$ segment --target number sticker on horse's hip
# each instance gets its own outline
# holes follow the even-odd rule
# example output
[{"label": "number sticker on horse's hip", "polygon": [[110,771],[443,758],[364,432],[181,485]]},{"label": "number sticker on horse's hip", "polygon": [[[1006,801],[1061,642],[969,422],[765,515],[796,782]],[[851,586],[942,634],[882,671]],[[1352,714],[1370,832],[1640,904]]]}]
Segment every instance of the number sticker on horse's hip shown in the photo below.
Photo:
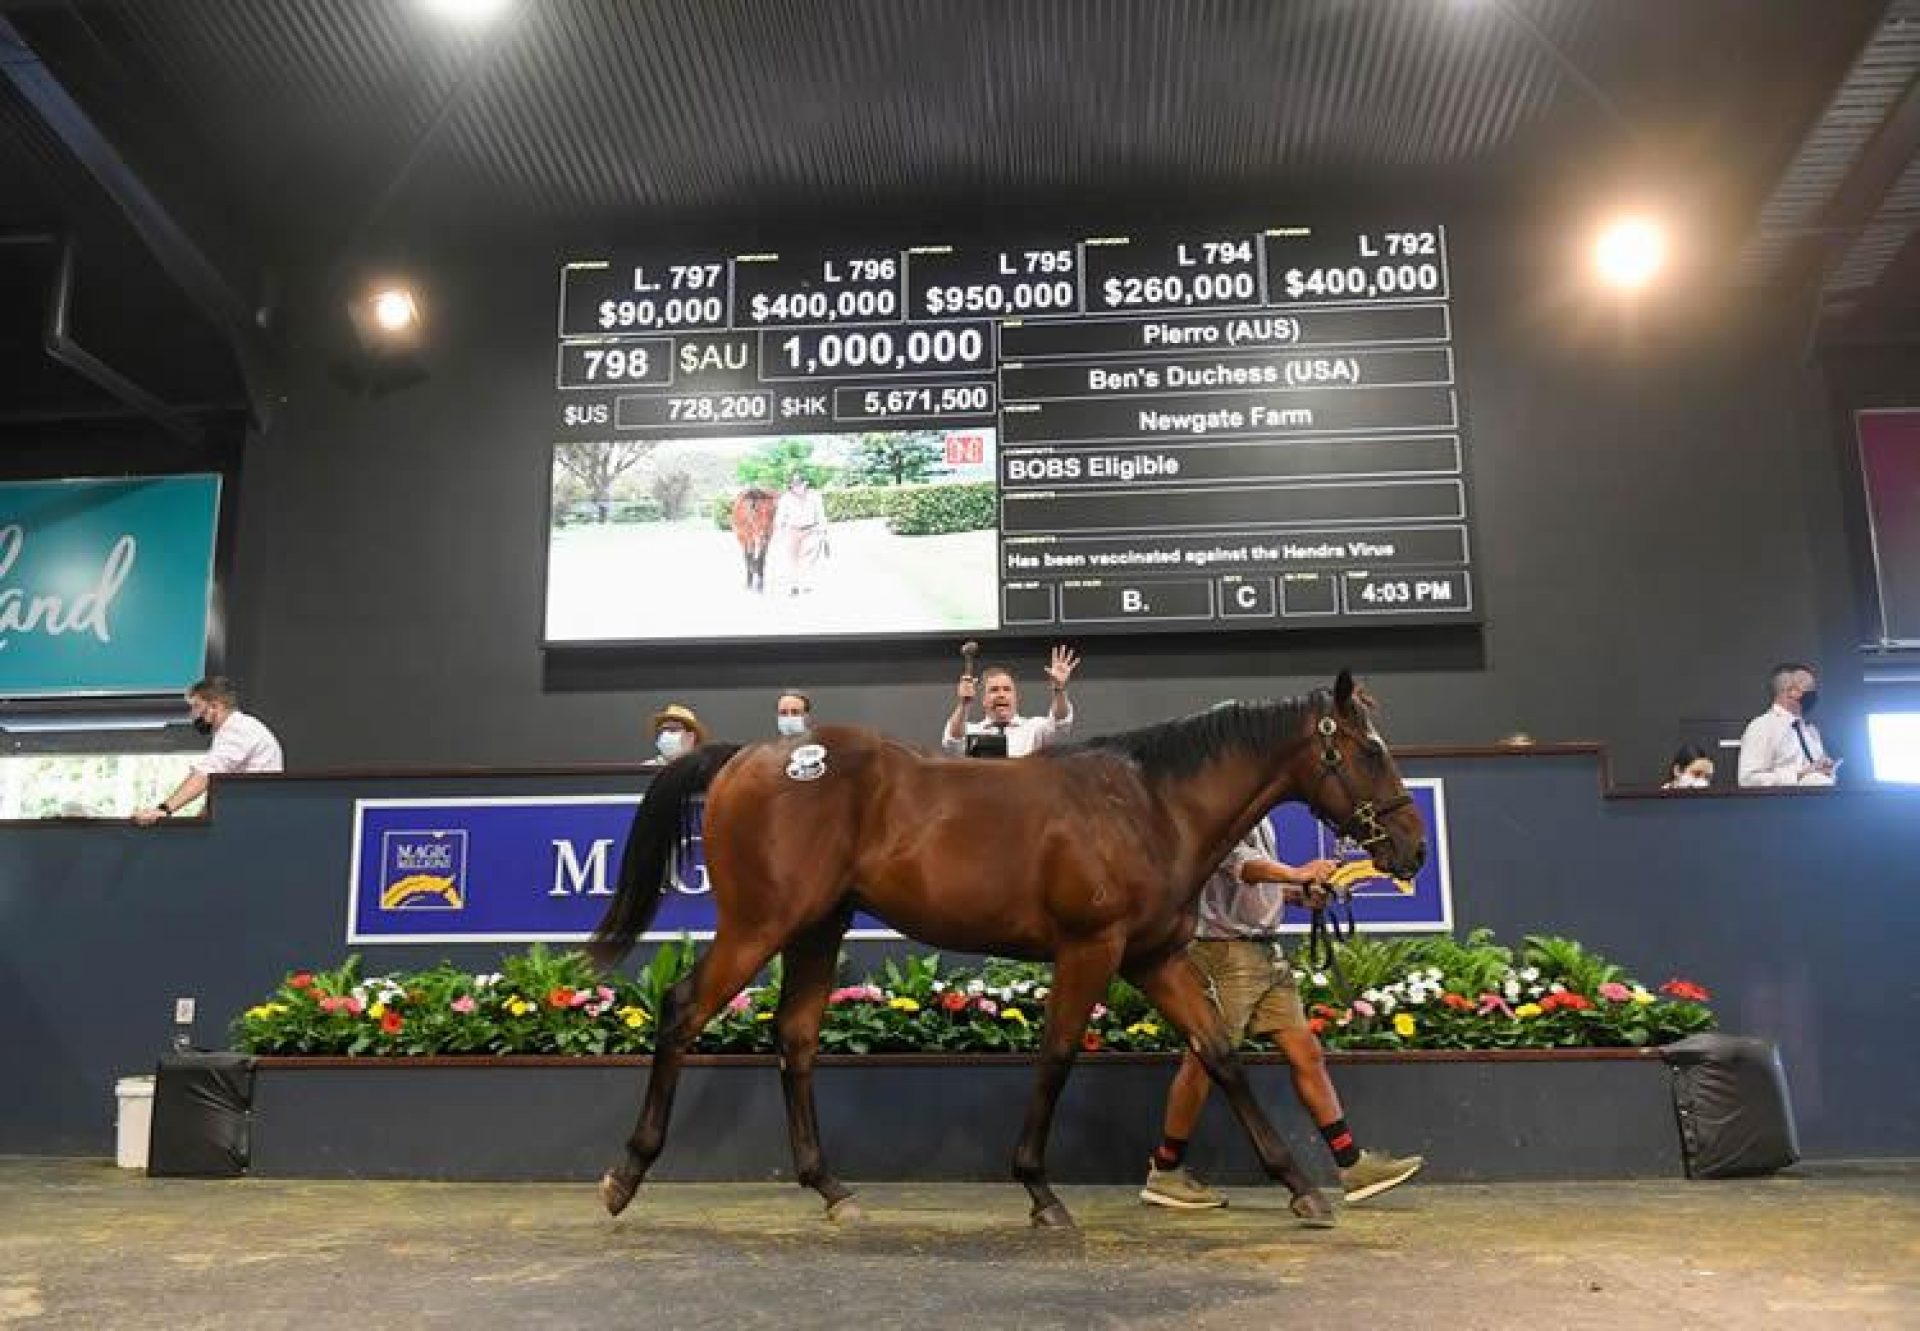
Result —
[{"label": "number sticker on horse's hip", "polygon": [[805,744],[794,749],[785,770],[788,777],[797,781],[811,781],[819,779],[826,774],[826,748],[819,744]]}]

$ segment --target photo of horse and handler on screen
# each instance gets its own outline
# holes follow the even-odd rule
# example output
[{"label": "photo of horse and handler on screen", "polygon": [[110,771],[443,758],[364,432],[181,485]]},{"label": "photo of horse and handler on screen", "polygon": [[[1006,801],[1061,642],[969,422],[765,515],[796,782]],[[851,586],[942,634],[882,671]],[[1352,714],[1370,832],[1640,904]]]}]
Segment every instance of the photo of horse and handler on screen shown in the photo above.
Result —
[{"label": "photo of horse and handler on screen", "polygon": [[994,430],[981,428],[560,444],[552,469],[545,637],[551,643],[987,630],[998,627],[998,497]]}]

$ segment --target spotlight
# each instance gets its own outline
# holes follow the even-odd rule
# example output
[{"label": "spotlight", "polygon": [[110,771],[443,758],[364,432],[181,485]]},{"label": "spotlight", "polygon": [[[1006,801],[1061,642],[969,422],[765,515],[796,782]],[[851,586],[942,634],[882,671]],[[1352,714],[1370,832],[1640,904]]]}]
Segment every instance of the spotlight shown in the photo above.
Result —
[{"label": "spotlight", "polygon": [[413,294],[405,288],[389,288],[377,292],[371,299],[371,311],[374,322],[380,329],[388,333],[399,333],[412,327],[418,319],[418,310]]},{"label": "spotlight", "polygon": [[505,10],[510,0],[422,0],[423,6],[430,11],[443,17],[458,21],[478,24],[488,22]]},{"label": "spotlight", "polygon": [[1634,290],[1645,286],[1659,270],[1665,259],[1666,242],[1663,229],[1657,224],[1642,218],[1630,218],[1614,222],[1602,231],[1595,246],[1594,261],[1599,277],[1608,285],[1625,290]]}]

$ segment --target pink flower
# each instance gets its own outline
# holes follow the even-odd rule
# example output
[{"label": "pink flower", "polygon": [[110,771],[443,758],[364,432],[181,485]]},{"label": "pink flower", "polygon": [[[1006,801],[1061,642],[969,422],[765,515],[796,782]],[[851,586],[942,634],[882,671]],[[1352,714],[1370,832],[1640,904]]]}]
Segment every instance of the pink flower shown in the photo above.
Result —
[{"label": "pink flower", "polygon": [[996,1015],[1000,1009],[994,1000],[983,997],[976,999],[976,1009],[988,1015]]},{"label": "pink flower", "polygon": [[344,1009],[351,1015],[356,1016],[361,1015],[365,1008],[363,1000],[350,995],[343,1000]]},{"label": "pink flower", "polygon": [[1477,1010],[1479,1015],[1488,1015],[1497,1011],[1511,1019],[1514,1015],[1511,1007],[1499,994],[1489,993],[1482,993],[1480,1005]]},{"label": "pink flower", "polygon": [[611,987],[604,985],[597,986],[594,991],[601,1003],[610,1003],[615,997],[615,992]]},{"label": "pink flower", "polygon": [[1626,986],[1617,982],[1607,982],[1599,986],[1598,991],[1602,998],[1614,1002],[1625,1002],[1631,998],[1631,990]]},{"label": "pink flower", "polygon": [[463,1015],[472,1013],[477,1009],[477,1003],[471,995],[461,995],[452,1001],[450,1006],[452,1010]]},{"label": "pink flower", "polygon": [[1098,1021],[1108,1015],[1108,1009],[1104,1004],[1096,1003],[1091,1011],[1089,1019],[1093,1021]]},{"label": "pink flower", "polygon": [[1352,1004],[1352,1010],[1354,1014],[1363,1017],[1370,1018],[1376,1015],[1376,1010],[1373,1004],[1363,998],[1356,998]]},{"label": "pink flower", "polygon": [[348,999],[333,995],[329,995],[319,998],[318,1005],[323,1012],[330,1014],[346,1009]]},{"label": "pink flower", "polygon": [[752,1002],[751,996],[747,992],[743,991],[734,996],[727,1004],[727,1010],[732,1013],[739,1013],[747,1011],[751,1008]]}]

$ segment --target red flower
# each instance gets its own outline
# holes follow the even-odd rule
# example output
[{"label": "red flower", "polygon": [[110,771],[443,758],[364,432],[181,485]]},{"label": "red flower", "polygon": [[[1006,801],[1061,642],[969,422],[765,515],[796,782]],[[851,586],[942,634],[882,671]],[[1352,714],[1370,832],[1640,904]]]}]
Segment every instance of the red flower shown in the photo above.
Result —
[{"label": "red flower", "polygon": [[404,1026],[404,1021],[398,1012],[390,1009],[383,1014],[380,1020],[381,1029],[385,1034],[392,1035],[398,1034]]},{"label": "red flower", "polygon": [[1327,1023],[1326,1018],[1319,1016],[1310,1017],[1308,1025],[1311,1033],[1318,1036],[1325,1030]]},{"label": "red flower", "polygon": [[570,1006],[574,997],[574,992],[570,987],[560,986],[550,991],[547,997],[547,1002],[550,1007],[557,1009],[564,1009]]},{"label": "red flower", "polygon": [[1474,1005],[1471,1000],[1457,993],[1447,992],[1442,995],[1442,1002],[1448,1008],[1459,1011],[1474,1011]]},{"label": "red flower", "polygon": [[1568,991],[1559,996],[1561,1000],[1560,1006],[1573,1010],[1585,1010],[1593,1007],[1592,1001],[1580,993]]},{"label": "red flower", "polygon": [[1099,1050],[1102,1045],[1101,1037],[1097,1031],[1090,1029],[1084,1032],[1081,1043],[1084,1051],[1091,1052]]},{"label": "red flower", "polygon": [[1554,1012],[1564,1005],[1566,995],[1562,993],[1549,993],[1538,1000],[1537,1005],[1543,1015]]},{"label": "red flower", "polygon": [[1339,1014],[1338,1009],[1323,1003],[1315,1003],[1309,1010],[1312,1014],[1324,1018],[1336,1018]]},{"label": "red flower", "polygon": [[300,990],[304,990],[312,987],[315,979],[311,973],[302,971],[293,974],[289,977],[287,982],[290,987]]},{"label": "red flower", "polygon": [[954,990],[946,990],[942,995],[940,1001],[941,1007],[949,1013],[957,1013],[965,1010],[968,1006],[969,1001],[966,994]]},{"label": "red flower", "polygon": [[1673,998],[1702,1003],[1709,1001],[1710,993],[1705,988],[1690,981],[1674,977],[1661,986],[1661,992]]}]

